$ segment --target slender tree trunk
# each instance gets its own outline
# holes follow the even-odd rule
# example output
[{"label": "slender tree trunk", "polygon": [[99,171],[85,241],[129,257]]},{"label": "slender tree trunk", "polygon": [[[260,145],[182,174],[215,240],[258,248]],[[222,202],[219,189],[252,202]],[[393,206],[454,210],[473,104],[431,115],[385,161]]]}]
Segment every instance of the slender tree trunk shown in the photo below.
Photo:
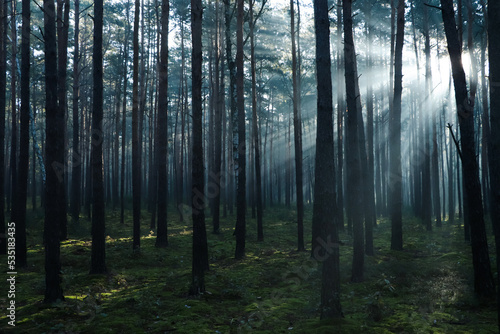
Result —
[{"label": "slender tree trunk", "polygon": [[53,303],[59,300],[64,300],[61,284],[60,239],[59,233],[65,211],[58,202],[64,197],[64,181],[53,167],[53,163],[63,161],[64,157],[64,137],[59,134],[64,125],[64,115],[58,107],[57,98],[57,58],[56,35],[56,16],[54,0],[44,0],[44,27],[45,55],[46,117],[46,137],[45,154],[47,166],[46,185],[46,195],[44,233],[45,259],[45,277],[46,285],[44,303]]},{"label": "slender tree trunk", "polygon": [[[500,55],[500,33],[498,25],[500,18],[500,4],[498,1],[488,0],[488,14],[487,12],[488,24],[488,39],[489,71],[490,95],[490,117],[491,127],[488,157],[490,170],[491,212],[492,223],[494,227],[496,248],[496,260],[497,272],[500,272],[500,174],[500,96],[499,92],[500,88],[500,65],[497,60]],[[500,305],[500,288],[497,291],[497,305]],[[500,308],[497,309],[498,314],[499,328],[500,330]],[[497,279],[500,283],[500,276],[497,275]]]},{"label": "slender tree trunk", "polygon": [[362,164],[360,160],[362,158],[360,145],[363,145],[360,139],[360,120],[361,112],[359,98],[360,100],[357,78],[357,71],[354,42],[353,37],[352,12],[352,0],[343,0],[344,43],[345,77],[347,107],[350,112],[347,113],[347,136],[348,148],[346,152],[346,158],[348,166],[347,175],[349,187],[348,194],[348,199],[351,208],[350,212],[353,226],[353,253],[352,274],[351,281],[355,282],[359,282],[363,281],[364,254],[364,242],[363,213],[362,209],[366,203],[361,185],[363,175],[362,172]]},{"label": "slender tree trunk", "polygon": [[302,146],[302,127],[301,112],[299,102],[300,89],[299,85],[299,79],[300,73],[298,69],[295,33],[295,23],[294,0],[290,0],[291,29],[292,49],[292,71],[293,93],[293,114],[294,136],[295,160],[295,171],[297,204],[297,214],[298,248],[299,251],[305,251],[304,240],[304,236],[303,221],[304,217],[303,192],[303,179]]},{"label": "slender tree trunk", "polygon": [[92,126],[93,135],[91,144],[92,184],[92,238],[91,265],[90,274],[103,274],[107,272],[105,260],[105,211],[104,190],[103,149],[104,132],[103,131],[103,55],[102,47],[103,29],[103,0],[96,0],[94,3],[94,32],[93,55],[93,103]]},{"label": "slender tree trunk", "polygon": [[16,227],[16,267],[25,267],[27,263],[26,234],[26,214],[27,192],[27,185],[29,169],[29,140],[30,86],[30,19],[31,13],[29,0],[22,0],[22,33],[21,56],[21,98],[20,121],[20,144],[18,176],[17,200]]},{"label": "slender tree trunk", "polygon": [[17,138],[18,131],[17,124],[18,126],[17,113],[17,72],[18,74],[17,65],[17,13],[16,8],[17,2],[12,0],[11,5],[11,81],[11,135],[10,168],[10,189],[8,189],[10,196],[10,211],[11,215],[10,220],[15,222],[18,220],[15,216],[17,212],[17,182],[18,178],[17,175],[18,171],[17,162],[17,150],[18,136]]},{"label": "slender tree trunk", "polygon": [[333,318],[340,318],[342,314],[340,299],[340,276],[338,238],[338,224],[335,213],[337,209],[335,178],[334,149],[333,136],[333,119],[332,86],[329,34],[328,4],[326,0],[314,0],[314,13],[316,48],[317,97],[317,124],[315,182],[312,226],[313,230],[312,256],[319,261],[323,261],[322,274],[321,303],[320,307],[322,319]]},{"label": "slender tree trunk", "polygon": [[237,150],[238,166],[237,211],[237,216],[235,232],[236,240],[235,258],[240,259],[244,257],[245,253],[246,223],[245,212],[246,214],[246,151],[245,118],[244,87],[244,65],[243,42],[244,8],[244,0],[237,0],[237,43],[236,66],[237,105],[238,115],[238,130],[237,134],[238,152]]},{"label": "slender tree trunk", "polygon": [[132,171],[133,205],[133,249],[140,249],[140,231],[141,209],[141,155],[140,124],[139,106],[140,102],[139,91],[139,30],[140,4],[140,0],[135,0],[135,8],[133,40],[133,99],[132,122]]},{"label": "slender tree trunk", "polygon": [[190,289],[190,295],[196,295],[205,291],[204,273],[208,268],[208,251],[204,211],[205,207],[204,176],[202,125],[202,117],[203,113],[202,106],[202,0],[191,0],[191,12],[192,50],[192,116],[192,137],[193,141],[192,146],[192,211],[193,231],[192,283]]},{"label": "slender tree trunk", "polygon": [[74,44],[73,71],[73,144],[72,167],[71,213],[72,215],[73,221],[78,222],[79,218],[80,210],[81,192],[80,188],[81,178],[81,167],[83,162],[82,153],[80,150],[79,119],[80,78],[80,47],[79,49],[80,4],[80,0],[75,0],[75,9]]},{"label": "slender tree trunk", "polygon": [[396,250],[402,250],[403,246],[402,225],[402,182],[401,159],[401,106],[402,84],[402,54],[404,39],[404,24],[405,0],[398,0],[397,15],[397,28],[395,54],[394,93],[393,107],[390,117],[390,133],[389,137],[390,153],[390,162],[389,187],[391,203],[391,222],[392,226],[391,249]]},{"label": "slender tree trunk", "polygon": [[1,1],[0,4],[0,254],[7,254],[7,245],[5,217],[5,166],[6,162],[5,155],[5,139],[6,93],[6,70],[7,66],[6,61],[7,21],[6,15],[7,11],[7,6],[5,1]]},{"label": "slender tree trunk", "polygon": [[168,92],[168,37],[169,15],[169,0],[162,0],[161,13],[161,42],[160,53],[159,78],[158,113],[158,130],[156,135],[157,143],[156,143],[158,155],[158,191],[157,195],[158,201],[158,229],[157,234],[156,247],[165,247],[168,245],[167,232],[167,192],[168,188],[167,167],[167,147],[168,149],[167,134]]},{"label": "slender tree trunk", "polygon": [[124,210],[125,184],[127,179],[125,175],[126,157],[126,121],[127,99],[127,85],[128,81],[127,77],[128,49],[129,41],[128,43],[129,31],[129,13],[130,3],[127,1],[126,10],[127,15],[126,20],[126,29],[124,41],[123,78],[123,95],[122,114],[121,141],[121,167],[120,198],[120,222],[123,226],[124,222]]},{"label": "slender tree trunk", "polygon": [[453,80],[455,88],[455,100],[457,107],[461,137],[461,150],[464,179],[464,185],[467,201],[467,212],[471,230],[471,243],[473,256],[474,278],[474,290],[480,296],[484,297],[491,296],[495,289],[491,272],[482,205],[481,186],[479,180],[479,171],[475,151],[474,124],[473,107],[470,102],[468,95],[465,75],[462,64],[460,44],[456,29],[453,2],[449,0],[441,0],[442,14],[452,68]]},{"label": "slender tree trunk", "polygon": [[[67,118],[67,63],[67,51],[69,24],[69,8],[70,4],[69,0],[57,0],[57,27],[58,67],[58,72],[57,76],[58,80],[58,105],[66,120]],[[67,240],[67,218],[65,213],[60,228],[61,240]],[[63,187],[64,195],[60,200],[61,207],[64,207],[64,212],[66,212],[66,187]],[[66,166],[63,159],[61,162],[61,172],[66,181],[67,179]],[[65,150],[66,152],[66,125],[60,131],[59,135],[64,137],[64,142]]]},{"label": "slender tree trunk", "polygon": [[216,192],[213,201],[212,211],[213,211],[213,233],[219,233],[220,219],[220,203],[222,187],[221,182],[222,145],[222,127],[223,97],[220,85],[220,78],[224,75],[222,71],[220,71],[220,65],[222,58],[221,46],[222,36],[219,32],[221,30],[219,19],[220,5],[218,0],[215,2],[216,10],[215,55],[215,77],[214,96],[215,100],[214,129],[214,146],[213,173],[212,178],[216,188]]}]

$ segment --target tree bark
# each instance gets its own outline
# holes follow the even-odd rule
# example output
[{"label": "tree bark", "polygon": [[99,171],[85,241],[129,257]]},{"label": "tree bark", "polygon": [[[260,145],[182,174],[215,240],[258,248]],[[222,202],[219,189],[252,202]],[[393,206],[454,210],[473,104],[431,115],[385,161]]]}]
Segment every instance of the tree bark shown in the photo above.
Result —
[{"label": "tree bark", "polygon": [[80,0],[75,0],[74,52],[73,63],[73,126],[73,149],[72,162],[71,207],[72,220],[78,223],[80,211],[81,192],[80,187],[83,158],[80,150],[79,119],[80,78],[80,47],[79,49],[80,4]]},{"label": "tree bark", "polygon": [[202,120],[203,113],[202,106],[202,0],[191,0],[191,10],[192,52],[192,138],[192,214],[193,227],[192,280],[190,290],[190,295],[196,295],[205,291],[204,273],[208,268],[208,252],[207,239],[205,225],[205,214],[204,171],[203,153]]},{"label": "tree bark", "polygon": [[64,160],[64,137],[59,134],[64,125],[64,115],[58,107],[57,98],[57,58],[56,35],[56,16],[54,0],[44,0],[44,25],[45,55],[46,117],[46,136],[45,154],[47,166],[46,184],[44,234],[45,258],[45,277],[46,285],[44,303],[53,303],[64,298],[61,283],[62,279],[60,257],[60,229],[65,213],[58,202],[64,197],[64,179],[59,175],[53,164]]},{"label": "tree bark", "polygon": [[360,117],[361,117],[359,89],[357,79],[357,68],[353,35],[352,12],[352,0],[343,0],[344,41],[345,81],[346,88],[347,114],[347,141],[348,145],[346,153],[346,161],[349,167],[347,171],[347,178],[349,187],[348,192],[348,200],[350,203],[350,214],[353,226],[353,251],[352,274],[351,281],[356,282],[363,282],[364,252],[363,209],[366,204],[361,184],[363,176],[362,171],[362,165],[360,159],[362,158],[360,145],[363,145],[360,139]]},{"label": "tree bark", "polygon": [[0,2],[0,212],[3,214],[0,214],[0,254],[7,254],[7,245],[5,217],[4,213],[5,211],[5,161],[6,163],[5,154],[5,134],[6,88],[6,60],[7,22],[6,16],[7,8],[6,2]]},{"label": "tree bark", "polygon": [[167,192],[168,188],[167,169],[167,128],[168,98],[168,37],[169,15],[169,0],[162,0],[161,13],[161,40],[160,53],[159,78],[158,113],[158,133],[156,133],[158,158],[158,191],[157,195],[158,203],[158,226],[156,243],[156,247],[165,247],[168,245],[167,232]]},{"label": "tree bark", "polygon": [[474,123],[474,110],[469,100],[464,70],[462,64],[460,43],[456,28],[453,4],[452,0],[441,0],[442,14],[450,58],[455,89],[455,99],[459,121],[461,140],[462,162],[464,181],[464,190],[467,201],[467,213],[470,226],[474,273],[474,292],[483,298],[493,295],[495,289],[491,270],[485,228],[483,212],[481,188],[475,150]]},{"label": "tree bark", "polygon": [[104,133],[103,132],[103,53],[102,49],[103,29],[103,0],[96,0],[94,3],[94,27],[93,60],[93,99],[91,157],[92,171],[92,236],[91,265],[90,274],[103,274],[107,272],[105,260],[105,214],[104,191],[103,148]]},{"label": "tree bark", "polygon": [[29,141],[30,97],[30,19],[31,13],[29,0],[22,0],[22,34],[21,57],[21,98],[20,121],[20,145],[18,175],[17,201],[16,226],[16,265],[19,267],[25,267],[27,263],[26,234],[26,213],[27,191],[27,185],[29,169]]},{"label": "tree bark", "polygon": [[[488,24],[488,53],[489,57],[490,109],[490,120],[491,126],[489,148],[488,154],[490,171],[491,211],[491,217],[494,228],[496,248],[496,258],[497,272],[500,272],[500,175],[500,80],[500,65],[497,58],[500,57],[500,33],[498,25],[500,18],[500,3],[497,1],[489,0],[487,17],[490,24]],[[497,305],[500,305],[500,288],[497,291]],[[498,314],[499,328],[500,330],[500,308],[497,309]],[[498,282],[500,282],[500,276],[497,275]]]},{"label": "tree bark", "polygon": [[135,8],[133,40],[133,98],[132,121],[132,181],[133,203],[133,249],[137,251],[140,247],[140,231],[141,209],[141,155],[140,124],[139,105],[140,101],[139,92],[139,28],[140,6],[140,0],[135,0]]},{"label": "tree bark", "polygon": [[391,245],[391,249],[396,250],[402,250],[403,246],[402,225],[402,182],[401,159],[401,106],[402,84],[402,54],[404,39],[404,24],[405,0],[398,0],[397,15],[397,27],[395,53],[394,94],[392,113],[390,113],[389,146],[390,144],[390,162],[389,187],[391,202],[391,222],[392,226]]},{"label": "tree bark", "polygon": [[237,211],[237,217],[235,231],[236,241],[235,258],[240,259],[244,257],[245,253],[246,223],[245,213],[246,211],[246,155],[245,114],[244,91],[244,65],[243,42],[244,8],[244,0],[237,0],[237,43],[236,66],[236,79],[238,122],[238,126],[237,139],[238,147],[237,154],[238,164]]},{"label": "tree bark", "polygon": [[[340,301],[340,279],[338,237],[338,224],[335,213],[337,209],[335,181],[334,147],[333,138],[333,117],[331,63],[330,56],[328,5],[326,0],[314,0],[314,14],[316,49],[317,97],[317,122],[315,180],[312,228],[313,228],[312,255],[316,260],[323,262],[322,273],[321,303],[320,307],[322,319],[331,318],[338,318],[342,316],[342,311]],[[328,244],[324,242],[326,237]],[[333,247],[324,247],[330,245]]]}]

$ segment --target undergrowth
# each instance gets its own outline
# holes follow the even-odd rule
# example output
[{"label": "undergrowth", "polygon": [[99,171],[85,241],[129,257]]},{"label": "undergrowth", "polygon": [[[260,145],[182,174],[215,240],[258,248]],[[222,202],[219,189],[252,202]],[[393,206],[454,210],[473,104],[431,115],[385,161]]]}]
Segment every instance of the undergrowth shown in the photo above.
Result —
[{"label": "undergrowth", "polygon": [[[365,257],[365,282],[349,283],[352,254],[352,237],[341,232],[341,298],[344,318],[332,321],[319,321],[321,264],[310,258],[310,252],[296,252],[296,224],[293,211],[286,208],[267,208],[264,218],[265,242],[257,242],[255,220],[247,218],[247,256],[241,261],[234,260],[235,241],[233,236],[234,216],[221,219],[221,234],[208,234],[210,269],[206,274],[206,292],[195,298],[187,295],[191,277],[191,222],[180,222],[178,216],[170,210],[169,223],[169,246],[164,249],[154,248],[156,234],[149,230],[150,215],[143,212],[141,249],[137,254],[132,252],[132,217],[128,216],[122,226],[117,212],[107,211],[107,275],[89,275],[90,249],[90,223],[82,216],[78,224],[69,221],[69,239],[61,243],[62,278],[65,301],[51,305],[43,305],[44,271],[42,239],[43,215],[39,212],[31,213],[28,223],[28,268],[18,269],[16,285],[16,327],[7,326],[6,311],[1,313],[0,332],[11,333],[304,333],[496,333],[496,307],[493,301],[479,301],[473,296],[470,247],[463,241],[462,226],[445,223],[429,233],[416,218],[404,217],[404,251],[390,251],[390,221],[380,218],[374,232],[375,256]],[[6,310],[8,300],[6,280],[2,278],[0,309]],[[311,213],[309,208],[306,213],[306,245],[310,246],[310,229]],[[207,219],[207,231],[211,231],[211,220]],[[0,261],[7,263],[6,256],[1,256]]]}]

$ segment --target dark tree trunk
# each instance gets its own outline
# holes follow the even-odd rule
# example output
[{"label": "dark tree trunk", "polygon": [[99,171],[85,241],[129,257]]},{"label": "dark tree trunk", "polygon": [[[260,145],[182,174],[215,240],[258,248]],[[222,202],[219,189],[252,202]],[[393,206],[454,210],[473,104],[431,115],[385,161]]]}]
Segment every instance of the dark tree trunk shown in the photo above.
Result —
[{"label": "dark tree trunk", "polygon": [[222,121],[223,105],[224,101],[223,96],[223,91],[220,86],[220,78],[224,75],[222,71],[220,71],[220,65],[222,58],[221,46],[222,36],[219,32],[220,19],[219,18],[219,12],[220,8],[219,1],[216,1],[216,23],[217,27],[215,37],[215,74],[214,99],[215,97],[214,132],[214,145],[213,174],[211,177],[215,185],[215,194],[212,205],[213,219],[213,233],[219,233],[220,219],[220,203],[222,187],[221,182],[222,145]]},{"label": "dark tree trunk", "polygon": [[191,0],[192,53],[192,141],[192,217],[193,225],[192,264],[192,281],[190,289],[190,295],[196,295],[205,291],[204,273],[208,268],[208,250],[204,210],[205,206],[204,175],[202,121],[203,110],[202,109],[202,0]]},{"label": "dark tree trunk", "polygon": [[305,251],[304,240],[304,236],[303,221],[304,217],[303,194],[303,179],[302,146],[302,127],[301,112],[299,103],[300,99],[300,94],[299,79],[300,73],[298,70],[296,45],[295,34],[295,23],[294,0],[290,0],[291,29],[292,49],[292,71],[293,93],[293,114],[294,136],[295,160],[295,168],[296,190],[297,220],[298,242],[298,251]]},{"label": "dark tree trunk", "polygon": [[20,144],[18,176],[17,200],[16,227],[16,265],[19,267],[25,267],[27,263],[26,234],[26,213],[27,191],[27,185],[29,169],[29,141],[30,97],[30,19],[31,13],[29,0],[22,0],[22,33],[21,56],[21,98],[20,121]]},{"label": "dark tree trunk", "polygon": [[127,178],[125,177],[126,153],[126,121],[127,99],[127,85],[128,81],[127,76],[128,50],[129,40],[128,42],[129,32],[129,2],[127,2],[126,10],[127,14],[126,19],[126,29],[124,41],[123,78],[123,97],[122,112],[121,143],[121,170],[120,177],[121,175],[120,190],[120,222],[123,226],[124,222],[124,211],[125,183]]},{"label": "dark tree trunk", "polygon": [[102,274],[107,272],[105,261],[105,211],[104,194],[103,145],[104,136],[103,129],[103,53],[102,49],[103,39],[103,0],[96,0],[94,3],[94,27],[93,60],[93,102],[92,125],[91,159],[92,169],[92,236],[91,265],[90,274]]},{"label": "dark tree trunk", "polygon": [[363,208],[366,203],[362,187],[362,165],[360,160],[362,156],[360,145],[364,145],[360,140],[360,127],[361,119],[360,100],[357,78],[357,69],[353,36],[352,13],[352,0],[344,0],[343,4],[344,44],[345,78],[347,108],[349,112],[347,114],[347,141],[348,145],[346,153],[346,161],[349,168],[347,169],[348,191],[348,200],[350,203],[350,216],[353,226],[353,253],[352,274],[351,281],[355,282],[359,282],[363,281],[364,254],[364,240],[363,217]]},{"label": "dark tree trunk", "polygon": [[83,161],[82,155],[80,150],[79,121],[79,112],[80,82],[80,66],[79,35],[80,0],[75,0],[75,15],[74,38],[73,76],[73,144],[72,167],[71,213],[73,221],[78,222],[80,211],[81,192],[80,188],[81,178],[81,168]]},{"label": "dark tree trunk", "polygon": [[140,231],[141,209],[141,151],[140,128],[139,91],[139,28],[140,2],[139,0],[135,0],[134,32],[133,33],[133,99],[132,122],[132,181],[133,203],[133,249],[137,251],[140,247]]},{"label": "dark tree trunk", "polygon": [[329,33],[328,5],[326,0],[314,0],[314,13],[316,48],[317,97],[317,127],[314,198],[313,211],[313,231],[312,256],[317,260],[323,262],[322,273],[321,304],[321,319],[332,318],[338,318],[342,316],[342,311],[340,303],[340,280],[338,234],[338,224],[335,213],[337,209],[335,181],[334,147],[333,138],[333,120],[332,87]]},{"label": "dark tree trunk", "polygon": [[60,257],[60,228],[66,211],[61,207],[60,202],[64,195],[64,180],[53,167],[55,163],[63,161],[64,157],[64,137],[59,134],[64,125],[64,115],[58,107],[57,98],[57,58],[56,35],[56,17],[54,0],[44,0],[44,27],[45,55],[46,117],[46,138],[45,153],[47,168],[46,182],[44,234],[45,256],[45,277],[46,285],[44,302],[53,303],[59,300],[64,300],[61,284],[62,279]]},{"label": "dark tree trunk", "polygon": [[7,190],[10,195],[10,202],[8,198],[8,206],[10,203],[10,214],[11,212],[10,220],[16,222],[17,218],[15,216],[17,213],[17,182],[18,178],[17,175],[18,171],[17,162],[18,127],[17,112],[17,89],[16,91],[18,77],[17,75],[18,71],[17,66],[17,13],[16,9],[17,2],[12,0],[11,5],[11,81],[11,128],[10,173],[10,189]]},{"label": "dark tree trunk", "polygon": [[165,247],[168,245],[167,232],[167,194],[168,188],[167,184],[168,180],[167,175],[167,131],[168,93],[168,36],[169,14],[169,0],[162,0],[161,15],[161,42],[160,51],[158,108],[158,130],[156,135],[158,158],[158,191],[157,195],[158,203],[158,225],[156,247]]},{"label": "dark tree trunk", "polygon": [[7,21],[6,14],[7,10],[6,2],[0,2],[0,254],[7,254],[7,245],[5,217],[5,161],[6,163],[5,154],[5,133],[6,85],[6,56],[7,26]]},{"label": "dark tree trunk", "polygon": [[244,91],[244,65],[243,42],[244,6],[244,0],[237,0],[237,43],[236,66],[237,107],[238,113],[238,131],[237,136],[238,148],[237,152],[238,164],[237,173],[238,177],[237,198],[237,216],[235,232],[236,240],[235,258],[240,259],[244,257],[245,253],[246,223],[245,217],[246,207],[246,155],[245,114]]},{"label": "dark tree trunk", "polygon": [[[497,1],[489,0],[488,3],[488,37],[489,71],[490,93],[490,118],[491,126],[489,148],[489,156],[491,201],[491,217],[494,228],[496,248],[496,259],[497,271],[500,272],[500,189],[500,96],[499,92],[500,86],[500,65],[497,58],[500,57],[500,33],[498,23],[500,19],[500,3]],[[497,290],[497,304],[500,304],[500,289]],[[498,313],[499,327],[500,329],[500,308],[498,308]],[[496,275],[499,282],[500,282],[500,276]]]},{"label": "dark tree trunk", "polygon": [[[58,106],[63,114],[66,121],[67,118],[67,57],[67,51],[69,24],[69,12],[70,0],[57,0],[57,27],[58,67]],[[67,240],[67,234],[66,197],[66,187],[63,186],[64,195],[60,200],[60,204],[64,209],[65,214],[62,218],[62,222],[60,229],[61,240]],[[67,174],[65,160],[62,160],[60,165],[62,176],[67,182]],[[64,149],[66,152],[66,125],[60,129],[59,135],[64,138]]]},{"label": "dark tree trunk", "polygon": [[395,53],[394,95],[392,112],[390,116],[389,142],[390,148],[390,160],[389,185],[391,208],[391,222],[392,226],[391,249],[396,250],[402,250],[403,246],[402,225],[402,182],[401,159],[401,106],[402,84],[402,54],[404,39],[404,20],[405,4],[404,0],[399,0],[397,10],[397,27]]},{"label": "dark tree trunk", "polygon": [[461,137],[462,164],[464,177],[464,190],[467,200],[467,212],[470,223],[474,273],[474,291],[481,297],[491,296],[495,290],[490,264],[483,213],[481,187],[479,179],[479,171],[476,158],[475,147],[473,105],[471,106],[467,90],[465,75],[462,64],[460,43],[456,28],[453,4],[452,0],[441,0],[442,14],[452,69],[453,80],[455,88],[455,100],[457,107]]}]

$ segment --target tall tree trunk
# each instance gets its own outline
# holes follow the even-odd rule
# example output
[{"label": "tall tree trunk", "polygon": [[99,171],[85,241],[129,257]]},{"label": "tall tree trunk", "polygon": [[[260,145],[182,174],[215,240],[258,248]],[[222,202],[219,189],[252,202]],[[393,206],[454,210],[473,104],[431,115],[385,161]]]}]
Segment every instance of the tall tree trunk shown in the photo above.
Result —
[{"label": "tall tree trunk", "polygon": [[343,150],[344,132],[345,99],[344,95],[345,85],[345,79],[343,79],[344,73],[344,64],[343,51],[341,47],[342,43],[342,26],[343,22],[342,17],[342,6],[338,5],[337,8],[337,66],[337,142],[337,193],[339,230],[344,232],[344,203],[343,174],[344,154]]},{"label": "tall tree trunk", "polygon": [[44,27],[45,55],[46,117],[46,136],[45,154],[47,166],[46,184],[44,234],[45,258],[45,277],[46,285],[44,302],[51,303],[64,299],[61,283],[60,240],[60,227],[63,222],[63,216],[66,209],[61,207],[60,202],[64,195],[64,181],[53,167],[55,162],[60,162],[64,160],[64,137],[60,135],[61,129],[65,126],[64,115],[58,107],[57,98],[57,58],[56,35],[56,16],[54,0],[44,0]]},{"label": "tall tree trunk", "polygon": [[[491,127],[488,157],[490,170],[491,212],[492,223],[494,227],[496,248],[496,258],[497,272],[500,272],[500,174],[500,96],[499,92],[500,88],[500,65],[497,60],[500,55],[500,33],[498,23],[500,19],[500,3],[497,1],[488,0],[488,50],[489,58],[490,106],[490,117]],[[497,304],[500,304],[500,288],[497,291]],[[498,308],[498,320],[500,329],[500,308]],[[497,275],[497,279],[500,283],[500,276]]]},{"label": "tall tree trunk", "polygon": [[314,197],[312,226],[313,230],[312,255],[316,260],[323,262],[322,273],[321,303],[320,307],[322,319],[331,318],[340,318],[342,314],[340,299],[340,278],[338,236],[338,224],[335,213],[337,209],[335,181],[334,147],[333,138],[333,121],[332,86],[329,34],[328,4],[326,0],[314,0],[314,14],[316,49],[317,97],[317,126]]},{"label": "tall tree trunk", "polygon": [[297,221],[298,251],[305,251],[304,241],[303,218],[304,220],[303,191],[303,179],[302,146],[302,127],[301,112],[299,102],[300,89],[299,84],[299,78],[300,74],[297,60],[297,56],[295,34],[295,23],[294,0],[290,0],[291,31],[292,47],[292,72],[293,94],[293,114],[294,136],[295,160],[295,165],[296,193],[297,199],[296,203],[297,207]]},{"label": "tall tree trunk", "polygon": [[392,226],[391,245],[391,249],[396,250],[402,250],[403,246],[402,225],[402,182],[401,159],[401,106],[402,84],[402,54],[404,39],[404,24],[405,0],[398,0],[397,15],[397,27],[395,53],[394,95],[392,112],[390,116],[389,142],[390,148],[390,164],[389,185],[391,208],[391,222]]},{"label": "tall tree trunk", "polygon": [[351,281],[355,282],[359,282],[363,281],[364,254],[364,243],[363,212],[361,209],[366,204],[361,184],[363,175],[361,161],[362,155],[360,145],[364,145],[360,140],[360,116],[361,116],[359,91],[357,79],[357,69],[353,36],[352,11],[352,0],[343,0],[344,43],[345,77],[347,109],[350,111],[347,114],[347,139],[348,145],[346,153],[346,159],[349,167],[347,171],[348,185],[348,199],[351,208],[350,213],[353,226],[353,253],[352,274]]},{"label": "tall tree trunk", "polygon": [[81,190],[80,189],[82,165],[83,161],[82,154],[80,150],[79,119],[80,78],[80,47],[79,49],[80,4],[80,0],[75,0],[74,46],[73,69],[73,144],[72,167],[71,213],[73,221],[78,222],[80,211]]},{"label": "tall tree trunk", "polygon": [[5,0],[0,3],[0,254],[7,254],[7,245],[5,217],[5,165],[6,161],[5,156],[5,139],[6,93],[6,68],[7,66],[6,61],[7,21],[6,15],[7,11],[7,6]]},{"label": "tall tree trunk", "polygon": [[29,169],[29,136],[30,102],[30,21],[31,12],[29,0],[22,0],[22,33],[21,56],[21,95],[20,124],[20,144],[18,176],[18,188],[17,201],[18,199],[16,218],[16,265],[19,267],[25,267],[27,263],[26,234],[26,213],[27,191],[27,185]]},{"label": "tall tree trunk", "polygon": [[126,29],[124,41],[123,78],[123,97],[122,112],[121,143],[121,170],[120,177],[121,175],[120,190],[120,222],[123,226],[124,223],[125,189],[125,183],[127,179],[125,176],[126,156],[126,121],[127,99],[127,85],[128,81],[127,76],[128,50],[129,40],[128,42],[129,32],[129,13],[130,3],[131,2],[127,1],[126,10]]},{"label": "tall tree trunk", "polygon": [[235,231],[236,241],[235,258],[240,259],[244,257],[245,253],[246,223],[245,213],[246,211],[246,155],[245,114],[244,91],[244,65],[243,42],[244,8],[244,0],[237,0],[237,43],[236,66],[236,75],[238,122],[238,129],[237,138],[238,148],[237,152],[238,166],[237,209],[237,217]]},{"label": "tall tree trunk", "polygon": [[[498,24],[496,24],[500,19],[500,2],[489,0],[487,17],[488,21],[488,50],[489,58],[490,106],[490,116],[491,128],[488,154],[490,171],[491,211],[491,217],[494,228],[496,248],[496,259],[497,271],[500,271],[500,175],[500,94],[498,94],[500,87],[500,65],[497,60],[500,55],[500,34]],[[500,288],[497,292],[497,304],[500,304]],[[499,329],[500,327],[500,307],[498,313]],[[500,275],[496,277],[500,281]]]},{"label": "tall tree trunk", "polygon": [[135,8],[133,40],[133,98],[132,121],[132,171],[133,205],[133,249],[140,249],[140,231],[141,209],[141,155],[140,124],[139,105],[140,101],[139,92],[139,29],[140,4],[140,0],[135,0]]},{"label": "tall tree trunk", "polygon": [[192,134],[192,213],[193,228],[192,261],[192,281],[190,289],[190,295],[196,295],[205,291],[204,273],[208,268],[208,249],[205,225],[205,215],[204,210],[205,206],[204,177],[202,122],[203,111],[202,108],[202,0],[191,0],[191,20],[192,42]]},{"label": "tall tree trunk", "polygon": [[168,92],[168,37],[169,15],[169,0],[162,0],[161,13],[161,40],[160,53],[159,78],[158,113],[158,130],[156,136],[156,143],[158,155],[158,191],[157,195],[158,203],[158,229],[157,234],[156,247],[165,247],[168,245],[167,232],[167,192],[168,188],[167,169],[167,151],[168,147],[167,134]]},{"label": "tall tree trunk", "polygon": [[103,153],[103,142],[104,138],[103,127],[103,53],[102,49],[103,39],[103,0],[96,0],[94,3],[94,21],[93,64],[93,102],[92,125],[91,159],[92,169],[92,236],[91,265],[90,274],[101,274],[106,273],[105,254],[105,219],[104,186]]},{"label": "tall tree trunk", "polygon": [[457,107],[461,137],[461,150],[464,179],[464,189],[467,200],[467,211],[471,232],[471,243],[473,256],[474,278],[474,290],[479,296],[486,297],[491,295],[495,289],[491,270],[484,222],[481,189],[479,178],[479,171],[475,151],[474,122],[474,109],[469,100],[464,70],[462,65],[461,50],[456,28],[453,4],[452,0],[441,0],[442,14],[450,58],[455,89],[455,100]]},{"label": "tall tree trunk", "polygon": [[[57,0],[57,27],[58,67],[58,72],[57,76],[58,80],[58,105],[66,120],[67,118],[67,51],[69,24],[69,8],[70,4],[69,0]],[[66,187],[63,187],[64,195],[60,200],[60,204],[64,209],[65,214],[62,218],[62,223],[60,227],[61,240],[67,240],[66,194]],[[60,161],[62,170],[62,174],[66,182],[67,178],[65,160]],[[60,129],[60,134],[64,139],[65,152],[66,150],[66,125]]]},{"label": "tall tree trunk", "polygon": [[219,233],[220,217],[220,203],[222,187],[221,182],[222,145],[222,128],[223,98],[223,92],[220,86],[220,79],[225,74],[220,69],[220,65],[222,58],[221,45],[222,37],[219,17],[220,7],[219,1],[217,0],[215,4],[216,8],[216,17],[215,48],[215,77],[214,96],[215,100],[214,129],[214,146],[213,173],[212,178],[216,188],[216,190],[212,205],[213,219],[213,233]]},{"label": "tall tree trunk", "polygon": [[18,130],[17,126],[18,122],[17,117],[17,74],[18,72],[17,65],[17,13],[16,8],[17,2],[12,0],[11,5],[11,135],[10,168],[10,187],[9,191],[10,195],[10,209],[11,215],[10,220],[15,222],[18,220],[15,216],[17,212],[17,182],[18,178],[17,175],[18,171],[17,164],[17,156]]}]

